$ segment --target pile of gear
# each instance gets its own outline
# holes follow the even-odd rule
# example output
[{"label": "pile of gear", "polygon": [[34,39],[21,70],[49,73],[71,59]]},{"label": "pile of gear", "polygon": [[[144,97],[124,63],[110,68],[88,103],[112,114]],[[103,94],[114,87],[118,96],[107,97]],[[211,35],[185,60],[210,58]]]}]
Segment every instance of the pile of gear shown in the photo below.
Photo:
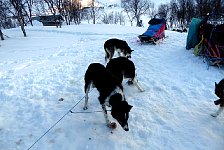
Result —
[{"label": "pile of gear", "polygon": [[218,65],[224,64],[224,15],[222,14],[207,14],[207,15],[204,19],[194,18],[192,20],[190,25],[188,34],[187,38],[186,49],[189,49],[194,48],[194,54],[197,56],[202,56],[207,64],[207,68],[211,65]]}]

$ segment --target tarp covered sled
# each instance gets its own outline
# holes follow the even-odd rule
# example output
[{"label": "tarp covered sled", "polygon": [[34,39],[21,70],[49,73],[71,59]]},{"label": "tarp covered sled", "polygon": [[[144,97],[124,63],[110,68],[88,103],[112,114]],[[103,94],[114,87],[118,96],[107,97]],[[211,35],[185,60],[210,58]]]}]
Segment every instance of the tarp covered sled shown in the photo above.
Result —
[{"label": "tarp covered sled", "polygon": [[138,36],[138,37],[142,43],[143,42],[144,42],[156,44],[157,41],[161,39],[165,38],[166,21],[164,18],[155,18],[155,17],[148,22],[149,26],[147,30],[143,34]]},{"label": "tarp covered sled", "polygon": [[[222,14],[208,14],[204,19],[200,21],[196,21],[193,19],[188,33],[186,49],[194,48],[194,54],[197,56],[202,56],[209,66],[210,65],[219,65],[224,63],[224,15]],[[198,28],[195,30],[191,30],[191,27]],[[192,36],[190,35],[197,35],[196,37]]]}]

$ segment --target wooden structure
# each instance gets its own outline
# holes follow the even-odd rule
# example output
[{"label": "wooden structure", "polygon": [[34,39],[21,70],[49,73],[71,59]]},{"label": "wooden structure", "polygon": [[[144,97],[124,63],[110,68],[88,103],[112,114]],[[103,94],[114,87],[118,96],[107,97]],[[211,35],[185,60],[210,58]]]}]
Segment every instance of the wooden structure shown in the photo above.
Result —
[{"label": "wooden structure", "polygon": [[62,16],[60,15],[49,15],[47,16],[39,16],[39,21],[42,22],[43,26],[54,26],[58,27],[59,26],[60,28],[64,20]]}]

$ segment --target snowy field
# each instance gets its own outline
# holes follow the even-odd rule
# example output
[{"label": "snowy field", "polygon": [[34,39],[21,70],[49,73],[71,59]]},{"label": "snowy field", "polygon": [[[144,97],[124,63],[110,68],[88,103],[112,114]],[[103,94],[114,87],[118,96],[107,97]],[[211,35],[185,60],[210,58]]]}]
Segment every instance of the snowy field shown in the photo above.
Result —
[{"label": "snowy field", "polygon": [[[185,49],[187,33],[166,31],[167,38],[158,45],[141,45],[136,37],[146,31],[147,27],[141,28],[112,25],[75,25],[73,26],[62,26],[62,28],[35,26],[36,27],[26,27],[28,37],[23,37],[19,28],[2,31],[10,38],[0,42],[0,150],[82,150],[86,149],[95,150],[210,150],[223,150],[224,144],[224,113],[216,118],[209,116],[219,108],[212,103],[217,98],[214,92],[215,82],[219,82],[223,77],[222,70],[211,66],[208,71],[202,58],[195,57],[192,50],[189,51]],[[129,122],[129,132],[124,131],[119,125],[113,132],[106,126],[102,112],[93,112],[102,110],[98,100],[98,93],[95,88],[90,92],[89,107],[86,111],[91,113],[78,113],[83,112],[84,82],[83,78],[89,63],[99,62],[105,65],[103,43],[110,38],[119,38],[125,40],[134,51],[131,59],[136,65],[137,77],[145,92],[139,92],[136,87],[127,85],[124,81],[124,92],[128,101],[133,107],[130,113]],[[114,121],[111,116],[109,114],[110,119]],[[71,110],[77,113],[70,113]]]}]

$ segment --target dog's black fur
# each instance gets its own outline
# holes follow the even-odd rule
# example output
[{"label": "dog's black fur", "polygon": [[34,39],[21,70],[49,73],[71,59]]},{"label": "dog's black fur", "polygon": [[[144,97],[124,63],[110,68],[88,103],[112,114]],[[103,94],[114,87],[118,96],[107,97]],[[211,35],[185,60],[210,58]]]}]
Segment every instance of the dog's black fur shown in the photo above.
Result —
[{"label": "dog's black fur", "polygon": [[144,91],[138,84],[138,82],[136,78],[135,66],[133,62],[127,58],[125,57],[117,57],[112,59],[107,63],[106,68],[107,69],[114,75],[117,77],[119,82],[122,83],[124,77],[125,78],[129,78],[129,79],[128,83],[131,84],[133,83],[140,91]]},{"label": "dog's black fur", "polygon": [[219,109],[215,113],[211,114],[213,117],[217,117],[224,109],[224,79],[223,79],[217,84],[215,81],[215,93],[219,99],[215,101],[214,102],[215,105],[220,105]]},{"label": "dog's black fur", "polygon": [[86,92],[84,110],[87,109],[88,97],[88,93],[92,83],[95,86],[99,92],[99,96],[98,98],[103,110],[106,123],[109,127],[110,123],[107,114],[106,106],[111,106],[111,113],[112,117],[116,119],[125,131],[129,131],[128,125],[128,121],[129,113],[132,107],[133,106],[129,105],[125,99],[123,92],[123,88],[119,81],[101,64],[99,63],[91,63],[85,73],[85,94]]},{"label": "dog's black fur", "polygon": [[118,78],[119,82],[122,83],[124,77],[125,78],[129,78],[134,79],[135,75],[135,66],[133,62],[127,58],[125,57],[117,57],[119,58],[114,58],[112,59],[107,63],[106,68],[107,69],[114,75]]},{"label": "dog's black fur", "polygon": [[110,58],[111,60],[113,56],[115,51],[117,51],[119,56],[121,56],[122,53],[124,57],[131,58],[131,52],[134,50],[131,50],[131,49],[127,43],[126,41],[114,38],[111,39],[107,40],[104,44],[105,54],[106,52],[105,56],[105,60],[106,62],[110,60]]},{"label": "dog's black fur", "polygon": [[217,84],[215,81],[215,93],[220,99],[224,99],[224,79],[223,79]]}]

